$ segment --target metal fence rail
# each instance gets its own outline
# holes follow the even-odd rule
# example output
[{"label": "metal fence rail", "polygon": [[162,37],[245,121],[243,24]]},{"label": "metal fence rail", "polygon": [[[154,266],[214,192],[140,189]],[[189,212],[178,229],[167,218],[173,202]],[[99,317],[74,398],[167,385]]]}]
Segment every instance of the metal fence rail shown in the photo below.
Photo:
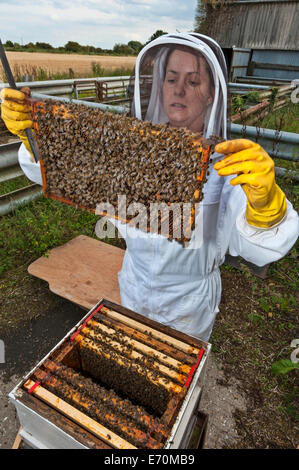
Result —
[{"label": "metal fence rail", "polygon": [[[99,77],[75,79],[56,80],[25,82],[18,82],[16,85],[18,89],[25,87],[29,87],[32,92],[55,96],[62,96],[68,98],[79,98],[78,93],[78,87],[82,91],[88,92],[96,89],[94,82],[97,82],[105,91],[104,96],[106,100],[110,100],[112,95],[114,100],[118,96],[122,97],[129,84],[131,76],[119,76],[115,77]],[[271,87],[266,83],[238,83],[230,82],[228,85],[232,94],[241,92],[245,93],[248,91],[267,90]],[[0,83],[0,90],[5,87],[9,87],[9,83]],[[140,78],[151,78],[147,74]]]},{"label": "metal fence rail", "polygon": [[[72,79],[58,80],[42,81],[24,82],[20,82],[16,83],[17,88],[20,89],[23,87],[29,87],[32,92],[41,93],[46,95],[59,96],[70,97],[74,96],[76,85],[80,84],[83,89],[86,82],[85,92],[94,88],[90,83],[92,81],[102,82],[108,84],[107,86],[112,88],[119,84],[124,84],[124,86],[129,84],[130,76],[117,76],[115,77],[98,77],[92,78]],[[5,87],[9,87],[9,83],[0,83],[0,90]]]},{"label": "metal fence rail", "polygon": [[299,157],[299,134],[274,130],[263,128],[259,128],[252,126],[243,126],[232,122],[230,128],[231,134],[231,138],[247,138],[256,141],[274,158],[278,158],[291,161],[298,161]]},{"label": "metal fence rail", "polygon": [[26,204],[31,202],[41,197],[43,193],[41,186],[36,184],[32,184],[32,185],[19,189],[4,195],[0,196],[0,216],[6,215],[15,210],[18,206]]},{"label": "metal fence rail", "polygon": [[20,146],[20,141],[16,141],[14,142],[0,145],[0,171],[1,173],[3,169],[6,169],[15,165],[18,164],[18,157],[17,153]]}]

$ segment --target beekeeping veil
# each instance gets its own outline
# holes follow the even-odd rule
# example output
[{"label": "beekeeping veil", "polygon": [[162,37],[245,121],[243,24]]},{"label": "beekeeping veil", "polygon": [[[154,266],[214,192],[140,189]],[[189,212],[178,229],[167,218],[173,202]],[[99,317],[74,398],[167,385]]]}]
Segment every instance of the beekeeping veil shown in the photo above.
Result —
[{"label": "beekeeping veil", "polygon": [[165,75],[166,62],[170,52],[179,46],[186,46],[191,48],[193,54],[196,50],[200,56],[204,57],[209,68],[209,75],[213,81],[214,97],[213,103],[207,107],[204,120],[204,136],[208,137],[215,134],[227,139],[227,72],[226,65],[223,53],[219,45],[212,39],[206,36],[196,33],[177,33],[164,35],[146,45],[140,52],[136,60],[135,68],[129,89],[129,93],[132,97],[131,102],[131,115],[143,120],[149,120],[155,123],[168,123],[168,118],[164,110],[163,103],[162,88]]}]

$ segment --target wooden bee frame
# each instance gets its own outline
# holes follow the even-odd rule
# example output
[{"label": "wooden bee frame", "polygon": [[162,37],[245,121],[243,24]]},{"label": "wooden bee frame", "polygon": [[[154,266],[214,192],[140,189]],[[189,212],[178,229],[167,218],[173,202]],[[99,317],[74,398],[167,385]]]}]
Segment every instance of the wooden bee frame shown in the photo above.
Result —
[{"label": "wooden bee frame", "polygon": [[[23,380],[10,395],[17,408],[21,406],[31,411],[30,420],[37,415],[59,428],[64,440],[66,435],[71,437],[87,448],[107,448],[130,449],[134,448],[153,449],[170,448],[170,444],[174,441],[180,427],[180,421],[185,418],[189,404],[194,401],[194,391],[203,368],[210,348],[208,344],[153,321],[103,298],[36,367]],[[108,343],[110,350],[110,376],[114,372],[116,365],[121,361],[126,361],[121,365],[123,373],[133,360],[138,366],[129,372],[129,377],[134,380],[133,374],[142,374],[142,390],[145,394],[144,384],[148,381],[158,391],[159,387],[165,389],[168,399],[158,414],[144,407],[144,403],[133,402],[130,394],[110,390],[110,382],[107,386],[95,380],[92,374],[93,363],[88,365],[81,349],[90,346],[83,343],[89,339],[96,354],[104,354]],[[106,335],[106,346],[103,337],[97,337],[98,333]],[[161,395],[157,393],[153,398],[156,403]],[[21,421],[21,425],[25,430],[27,424]],[[120,388],[124,387],[120,381]]]},{"label": "wooden bee frame", "polygon": [[[196,208],[203,196],[202,191],[208,169],[209,159],[217,140],[207,140],[184,129],[173,128],[168,125],[158,125],[128,117],[90,108],[83,105],[65,104],[51,100],[33,102],[33,118],[39,150],[44,195],[64,203],[95,212],[100,215],[114,218],[128,224],[137,225],[133,215],[129,216],[127,210],[123,218],[118,206],[118,195],[126,196],[126,208],[133,203],[142,203],[146,208],[147,214],[146,225],[140,229],[163,234],[170,240],[174,239],[182,243],[190,240],[195,224]],[[151,204],[159,205],[165,212],[157,211],[155,220],[150,220]],[[110,203],[115,210],[97,210],[97,204]],[[176,203],[178,211],[174,216],[173,208]]]}]

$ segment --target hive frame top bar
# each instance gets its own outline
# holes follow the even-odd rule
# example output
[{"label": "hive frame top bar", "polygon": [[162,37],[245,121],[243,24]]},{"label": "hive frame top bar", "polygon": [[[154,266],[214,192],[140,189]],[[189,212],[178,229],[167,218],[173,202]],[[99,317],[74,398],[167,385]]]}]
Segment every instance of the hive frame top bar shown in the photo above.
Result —
[{"label": "hive frame top bar", "polygon": [[[17,391],[40,366],[53,352],[61,346],[66,339],[71,337],[78,329],[91,314],[103,303],[105,307],[115,309],[120,309],[118,305],[102,297],[97,304],[89,310],[85,316],[53,347],[36,365],[35,367],[28,372],[14,388],[10,393],[9,396],[12,395],[14,397]],[[194,337],[191,338],[194,339],[194,344],[187,343],[191,345],[189,346],[202,347],[205,351],[205,353],[210,350],[211,345],[208,343],[198,339]],[[163,329],[163,324],[150,320],[151,323],[157,324],[157,330]],[[140,321],[146,322],[146,318],[134,312],[134,317],[138,315]],[[174,333],[175,338],[177,330],[172,329],[171,327],[167,327],[167,329]],[[131,310],[125,309],[129,312]],[[179,332],[181,337],[182,333]]]},{"label": "hive frame top bar", "polygon": [[118,311],[123,308],[126,310],[123,314],[128,317],[140,322],[141,323],[152,328],[157,330],[169,335],[193,347],[206,350],[209,343],[197,338],[179,331],[172,328],[149,318],[122,306],[115,303],[107,299],[103,298],[90,310],[89,315],[95,309],[102,303],[104,303],[104,307],[112,309]]}]

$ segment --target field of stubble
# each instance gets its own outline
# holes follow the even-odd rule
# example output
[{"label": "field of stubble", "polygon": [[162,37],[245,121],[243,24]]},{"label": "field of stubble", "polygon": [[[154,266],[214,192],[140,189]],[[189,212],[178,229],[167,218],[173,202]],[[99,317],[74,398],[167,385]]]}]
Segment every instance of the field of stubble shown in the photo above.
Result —
[{"label": "field of stubble", "polygon": [[30,73],[32,69],[41,68],[51,74],[67,72],[71,68],[76,76],[86,76],[88,72],[90,72],[92,63],[98,64],[104,69],[114,70],[122,68],[124,69],[133,68],[137,57],[131,56],[107,56],[91,55],[69,54],[41,53],[19,52],[7,51],[6,54],[12,70],[16,69],[21,70],[25,73]]}]

